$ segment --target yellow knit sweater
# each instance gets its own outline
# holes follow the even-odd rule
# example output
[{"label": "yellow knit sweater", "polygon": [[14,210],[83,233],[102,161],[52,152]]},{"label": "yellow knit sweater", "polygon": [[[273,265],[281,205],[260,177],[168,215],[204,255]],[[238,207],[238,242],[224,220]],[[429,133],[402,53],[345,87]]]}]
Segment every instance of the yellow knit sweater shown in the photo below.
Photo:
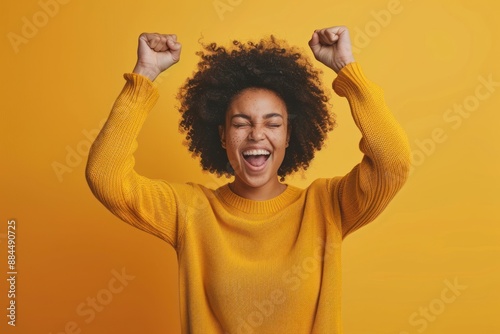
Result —
[{"label": "yellow knit sweater", "polygon": [[161,238],[174,247],[178,255],[182,333],[205,334],[219,333],[244,334],[254,333],[341,334],[341,243],[347,235],[371,221],[384,209],[406,180],[410,164],[410,152],[406,136],[386,106],[381,88],[366,79],[357,63],[351,63],[340,71],[333,85],[335,93],[348,98],[354,120],[363,136],[359,146],[364,155],[362,161],[343,177],[316,180],[305,190],[290,185],[279,197],[264,201],[254,201],[239,197],[226,185],[214,190],[195,184],[173,184],[166,181],[150,179],[135,173],[133,154],[137,146],[136,138],[146,118],[159,96],[156,86],[146,78],[135,74],[125,74],[126,83],[111,112],[108,120],[91,148],[86,173],[88,182],[95,196],[113,213],[129,224]]}]

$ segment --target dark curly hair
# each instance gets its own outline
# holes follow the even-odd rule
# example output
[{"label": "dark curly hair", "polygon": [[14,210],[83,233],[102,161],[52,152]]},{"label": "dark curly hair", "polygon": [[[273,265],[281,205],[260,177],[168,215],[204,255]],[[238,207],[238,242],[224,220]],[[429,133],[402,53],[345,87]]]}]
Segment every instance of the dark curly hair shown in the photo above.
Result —
[{"label": "dark curly hair", "polygon": [[282,180],[285,176],[300,169],[307,170],[316,150],[320,150],[328,132],[333,129],[335,122],[327,107],[328,98],[325,94],[319,76],[321,72],[314,69],[309,61],[301,55],[298,48],[289,46],[286,42],[271,36],[256,43],[234,41],[230,49],[214,44],[203,45],[203,51],[197,52],[201,59],[198,65],[198,71],[188,79],[178,94],[182,116],[179,127],[181,132],[186,134],[186,144],[195,157],[200,157],[203,170],[216,174],[229,176],[234,173],[229,163],[226,151],[222,148],[218,128],[225,123],[226,112],[233,98],[244,89],[252,87],[269,89],[282,98],[286,105],[291,128],[290,141],[278,173]]}]

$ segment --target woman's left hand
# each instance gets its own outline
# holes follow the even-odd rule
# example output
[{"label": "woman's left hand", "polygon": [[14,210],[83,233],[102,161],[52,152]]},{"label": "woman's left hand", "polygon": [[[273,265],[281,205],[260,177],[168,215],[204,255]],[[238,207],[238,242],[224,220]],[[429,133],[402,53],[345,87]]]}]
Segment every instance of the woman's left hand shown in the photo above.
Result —
[{"label": "woman's left hand", "polygon": [[309,45],[316,59],[327,66],[333,69],[337,73],[346,65],[354,61],[348,28],[344,26],[335,26],[318,30],[315,30],[309,43]]}]

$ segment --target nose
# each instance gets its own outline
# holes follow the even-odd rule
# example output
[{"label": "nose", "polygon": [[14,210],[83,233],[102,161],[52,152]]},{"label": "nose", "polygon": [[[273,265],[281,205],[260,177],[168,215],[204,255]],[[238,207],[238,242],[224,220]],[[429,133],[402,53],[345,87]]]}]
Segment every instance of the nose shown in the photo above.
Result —
[{"label": "nose", "polygon": [[256,125],[252,126],[249,132],[248,139],[252,141],[260,141],[264,139],[265,137],[264,128],[263,126],[259,124],[254,124]]}]

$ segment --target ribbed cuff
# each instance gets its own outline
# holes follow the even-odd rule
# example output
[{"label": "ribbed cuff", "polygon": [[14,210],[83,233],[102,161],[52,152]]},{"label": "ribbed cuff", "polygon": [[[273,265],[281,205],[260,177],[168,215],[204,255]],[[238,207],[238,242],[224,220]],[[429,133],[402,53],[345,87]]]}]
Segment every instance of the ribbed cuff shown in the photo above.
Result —
[{"label": "ribbed cuff", "polygon": [[337,78],[333,82],[332,86],[335,92],[340,96],[346,97],[350,94],[358,94],[362,92],[364,88],[370,85],[370,81],[366,78],[362,70],[360,65],[356,62],[352,62],[343,67],[339,72]]},{"label": "ribbed cuff", "polygon": [[155,84],[148,78],[144,76],[138,74],[132,73],[125,73],[123,76],[127,82],[126,83],[120,95],[121,102],[126,102],[127,105],[133,105],[140,104],[141,109],[150,111],[153,108],[157,101],[159,97],[159,93],[157,88]]}]

